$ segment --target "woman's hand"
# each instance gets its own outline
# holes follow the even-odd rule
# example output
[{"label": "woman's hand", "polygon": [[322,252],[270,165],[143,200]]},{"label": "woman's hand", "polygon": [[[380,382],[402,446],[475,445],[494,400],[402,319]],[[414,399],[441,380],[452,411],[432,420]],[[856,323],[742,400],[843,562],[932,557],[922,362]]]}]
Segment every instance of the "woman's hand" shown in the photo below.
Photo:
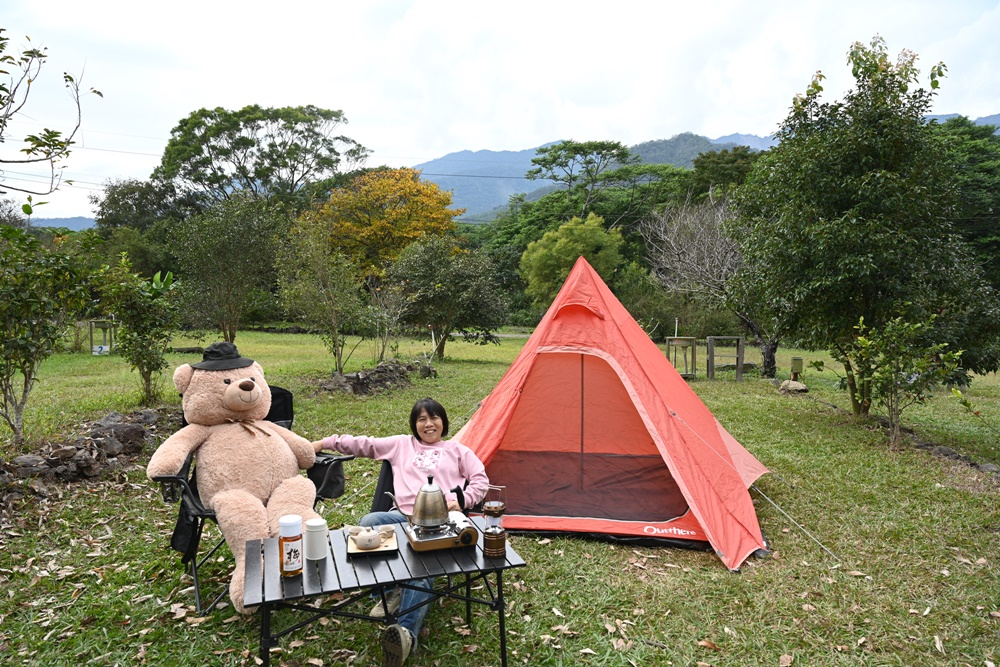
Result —
[{"label": "woman's hand", "polygon": [[320,441],[316,441],[312,443],[311,443],[315,453],[320,453],[324,449],[322,440]]},{"label": "woman's hand", "polygon": [[457,500],[449,500],[447,503],[447,507],[448,511],[456,511],[460,512],[462,509],[459,504]]}]

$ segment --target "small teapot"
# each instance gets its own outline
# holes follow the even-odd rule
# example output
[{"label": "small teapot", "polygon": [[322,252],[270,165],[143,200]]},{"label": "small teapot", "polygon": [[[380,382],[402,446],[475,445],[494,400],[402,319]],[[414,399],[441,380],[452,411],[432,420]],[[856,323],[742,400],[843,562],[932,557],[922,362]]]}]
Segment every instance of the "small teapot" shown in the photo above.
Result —
[{"label": "small teapot", "polygon": [[349,532],[349,537],[355,544],[358,549],[367,550],[371,550],[379,547],[391,535],[391,531],[383,531],[377,530],[373,527],[354,527]]}]

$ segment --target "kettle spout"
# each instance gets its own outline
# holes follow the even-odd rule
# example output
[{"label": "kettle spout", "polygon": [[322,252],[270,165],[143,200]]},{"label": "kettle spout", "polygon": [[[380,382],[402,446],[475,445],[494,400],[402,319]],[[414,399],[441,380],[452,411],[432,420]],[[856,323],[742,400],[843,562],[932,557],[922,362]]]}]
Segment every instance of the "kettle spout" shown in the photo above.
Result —
[{"label": "kettle spout", "polygon": [[383,492],[392,499],[394,505],[407,520],[408,524],[412,525],[412,521],[411,516],[404,513],[402,511],[399,507],[399,503],[393,493],[388,491]]}]

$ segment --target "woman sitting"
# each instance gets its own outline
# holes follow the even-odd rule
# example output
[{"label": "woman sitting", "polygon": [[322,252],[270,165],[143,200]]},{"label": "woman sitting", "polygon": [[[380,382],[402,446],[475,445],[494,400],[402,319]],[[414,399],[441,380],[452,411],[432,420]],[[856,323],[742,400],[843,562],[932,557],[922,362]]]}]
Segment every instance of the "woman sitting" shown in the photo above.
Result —
[{"label": "woman sitting", "polygon": [[[395,500],[399,506],[387,512],[375,512],[365,515],[359,523],[363,526],[377,526],[394,523],[406,523],[418,493],[430,475],[442,490],[464,487],[465,502],[471,507],[485,497],[489,482],[483,464],[469,448],[454,440],[442,440],[448,435],[449,423],[444,407],[430,397],[415,402],[410,414],[410,429],[412,434],[377,438],[367,436],[333,435],[312,444],[317,452],[323,449],[369,458],[389,461],[393,470]],[[387,667],[401,667],[414,648],[433,595],[433,577],[414,581],[387,596],[388,611],[380,602],[372,612],[373,616],[381,617],[400,608],[404,610],[397,623],[387,627],[382,639],[384,663]],[[449,512],[461,509],[454,492],[445,491]]]}]

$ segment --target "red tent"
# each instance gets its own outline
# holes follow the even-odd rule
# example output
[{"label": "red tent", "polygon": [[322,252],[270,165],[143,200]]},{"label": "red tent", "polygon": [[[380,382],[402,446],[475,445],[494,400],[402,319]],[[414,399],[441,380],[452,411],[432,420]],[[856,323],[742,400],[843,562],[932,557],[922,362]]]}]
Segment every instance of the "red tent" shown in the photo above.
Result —
[{"label": "red tent", "polygon": [[768,470],[724,429],[582,256],[540,323],[498,385],[455,438],[471,448],[485,464],[492,483],[506,486],[508,508],[503,525],[512,530],[588,533],[620,537],[708,542],[729,569],[736,569],[752,552],[766,547],[747,487]]}]

